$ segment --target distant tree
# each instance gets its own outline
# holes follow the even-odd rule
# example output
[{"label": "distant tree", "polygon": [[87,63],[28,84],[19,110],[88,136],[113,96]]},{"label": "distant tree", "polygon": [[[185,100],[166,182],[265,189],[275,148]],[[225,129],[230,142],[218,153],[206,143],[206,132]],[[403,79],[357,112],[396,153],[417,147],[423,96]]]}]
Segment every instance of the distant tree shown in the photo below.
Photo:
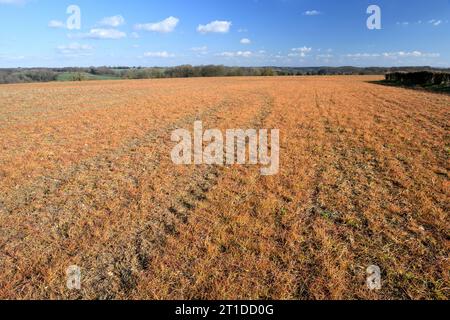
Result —
[{"label": "distant tree", "polygon": [[261,73],[262,76],[273,76],[275,75],[275,71],[271,68],[264,68]]},{"label": "distant tree", "polygon": [[94,75],[108,75],[112,76],[116,75],[116,73],[112,68],[106,67],[99,67],[97,68],[91,67],[89,73],[93,74]]},{"label": "distant tree", "polygon": [[72,80],[75,81],[82,81],[86,80],[86,78],[84,74],[80,72],[77,72],[72,75]]}]

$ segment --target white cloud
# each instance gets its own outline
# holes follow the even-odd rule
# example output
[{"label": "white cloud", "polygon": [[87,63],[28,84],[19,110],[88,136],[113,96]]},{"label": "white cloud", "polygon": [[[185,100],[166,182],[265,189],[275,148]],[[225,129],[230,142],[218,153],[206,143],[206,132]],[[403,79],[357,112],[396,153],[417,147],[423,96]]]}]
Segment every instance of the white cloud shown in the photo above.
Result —
[{"label": "white cloud", "polygon": [[240,40],[240,43],[243,44],[248,45],[246,44],[251,44],[251,40],[247,38],[244,38]]},{"label": "white cloud", "polygon": [[19,56],[15,55],[1,55],[0,53],[0,60],[12,60],[10,61],[24,60],[26,57],[22,55]]},{"label": "white cloud", "polygon": [[247,58],[252,56],[253,53],[250,51],[239,51],[235,52],[224,52],[217,54],[218,56],[229,57],[243,57]]},{"label": "white cloud", "polygon": [[146,52],[144,53],[144,57],[164,58],[168,58],[173,57],[176,55],[166,52],[168,51],[161,51],[159,52]]},{"label": "white cloud", "polygon": [[298,57],[298,56],[302,57],[306,57],[307,53],[309,53],[313,50],[311,49],[313,48],[304,46],[305,47],[297,48],[293,48],[290,50],[294,52],[288,54],[289,57]]},{"label": "white cloud", "polygon": [[100,25],[105,26],[114,27],[118,27],[124,24],[125,24],[125,19],[120,15],[115,15],[117,16],[106,17],[102,19],[99,23]]},{"label": "white cloud", "polygon": [[200,25],[197,27],[197,31],[204,34],[207,33],[228,33],[233,22],[229,21],[217,21],[217,20],[204,25]]},{"label": "white cloud", "polygon": [[433,25],[434,26],[438,26],[444,22],[442,20],[432,19],[428,21],[428,23]]},{"label": "white cloud", "polygon": [[56,20],[51,20],[50,22],[49,20],[48,27],[53,28],[66,28],[66,24],[64,22]]},{"label": "white cloud", "polygon": [[315,16],[323,14],[320,11],[316,10],[307,10],[309,11],[305,11],[304,14],[304,15],[309,16]]},{"label": "white cloud", "polygon": [[297,48],[293,48],[290,50],[297,52],[303,52],[308,53],[312,51],[312,48],[310,47],[303,46],[305,47]]},{"label": "white cloud", "polygon": [[85,44],[80,44],[75,42],[68,45],[61,45],[57,47],[57,50],[62,54],[66,56],[76,57],[81,56],[86,56],[91,55],[91,51],[93,48],[92,46]]},{"label": "white cloud", "polygon": [[11,5],[23,5],[27,3],[29,1],[27,0],[0,0],[0,4]]},{"label": "white cloud", "polygon": [[321,62],[322,63],[330,63],[332,60],[334,56],[331,54],[319,54],[317,55],[316,56],[316,60]]},{"label": "white cloud", "polygon": [[208,47],[206,46],[202,46],[200,47],[195,47],[191,48],[192,51],[199,52],[203,52],[208,50]]},{"label": "white cloud", "polygon": [[130,35],[131,38],[136,39],[140,38],[140,35],[136,32],[132,32]]},{"label": "white cloud", "polygon": [[154,23],[150,23],[140,24],[135,25],[135,29],[137,30],[141,30],[153,32],[165,33],[169,33],[174,31],[180,20],[176,17],[170,16],[162,21]]},{"label": "white cloud", "polygon": [[[428,24],[430,24],[434,26],[438,26],[445,22],[442,20],[432,19],[428,21]],[[407,21],[403,21],[405,22],[398,22],[395,24],[399,25],[406,26],[413,24],[414,24]],[[418,20],[415,24],[422,24],[423,22],[422,20]]]},{"label": "white cloud", "polygon": [[443,22],[440,20],[436,21],[432,24],[435,26],[437,26],[441,24]]},{"label": "white cloud", "polygon": [[69,38],[79,38],[84,39],[82,38],[93,39],[106,39],[113,40],[125,38],[127,36],[126,33],[118,30],[112,29],[108,29],[94,28],[96,29],[91,29],[88,33],[80,34],[74,34],[76,35],[69,34]]},{"label": "white cloud", "polygon": [[376,57],[380,57],[380,54],[376,53],[355,53],[353,54],[347,54],[346,57],[353,58],[365,58]]},{"label": "white cloud", "polygon": [[406,58],[435,58],[440,57],[440,53],[426,53],[418,51],[413,51],[409,52],[403,51],[400,51],[396,52],[373,53],[356,53],[344,55],[347,56],[345,57],[358,59],[363,58],[381,58],[379,57],[391,59]]},{"label": "white cloud", "polygon": [[197,57],[200,57],[205,55],[208,54],[208,47],[206,46],[202,46],[200,47],[194,47],[190,49],[192,51],[196,53]]},{"label": "white cloud", "polygon": [[317,58],[324,59],[328,59],[333,57],[333,55],[329,54],[320,54],[316,56]]},{"label": "white cloud", "polygon": [[384,56],[382,57],[393,58],[412,57],[418,57],[433,58],[440,57],[440,54],[438,53],[424,53],[419,51],[415,51],[409,52],[400,51],[398,52],[386,52],[382,54]]}]

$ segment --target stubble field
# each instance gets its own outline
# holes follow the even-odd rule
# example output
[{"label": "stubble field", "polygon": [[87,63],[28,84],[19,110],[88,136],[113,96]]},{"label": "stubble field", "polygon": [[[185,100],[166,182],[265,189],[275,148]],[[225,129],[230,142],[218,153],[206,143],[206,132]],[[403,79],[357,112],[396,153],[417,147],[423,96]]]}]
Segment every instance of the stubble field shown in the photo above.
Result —
[{"label": "stubble field", "polygon": [[[449,214],[450,96],[370,84],[381,77],[339,77],[223,78],[0,85],[0,298],[11,299],[379,299],[449,299]],[[280,173],[273,176],[261,176],[258,166],[175,166],[169,156],[174,144],[170,139],[172,131],[179,128],[191,130],[195,120],[202,120],[205,128],[280,128]],[[82,290],[73,292],[66,288],[66,267],[78,265],[82,271]],[[366,267],[378,265],[382,272],[382,290],[370,292],[366,285]]]}]

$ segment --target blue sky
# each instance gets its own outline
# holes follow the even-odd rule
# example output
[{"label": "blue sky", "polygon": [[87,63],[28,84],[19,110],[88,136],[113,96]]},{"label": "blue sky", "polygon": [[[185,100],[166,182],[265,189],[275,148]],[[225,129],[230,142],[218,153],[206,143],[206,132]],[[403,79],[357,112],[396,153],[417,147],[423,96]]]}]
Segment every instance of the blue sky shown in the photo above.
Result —
[{"label": "blue sky", "polygon": [[[450,68],[450,0],[265,0],[95,0],[0,0],[0,67],[48,67],[118,65],[137,66],[168,66],[184,64],[220,64],[238,66],[340,66],[344,65],[375,66],[428,65]],[[366,25],[368,5],[377,4],[381,9],[382,30],[369,30]],[[81,12],[81,29],[69,30],[66,23],[69,16],[66,12],[68,5],[77,5]]]}]

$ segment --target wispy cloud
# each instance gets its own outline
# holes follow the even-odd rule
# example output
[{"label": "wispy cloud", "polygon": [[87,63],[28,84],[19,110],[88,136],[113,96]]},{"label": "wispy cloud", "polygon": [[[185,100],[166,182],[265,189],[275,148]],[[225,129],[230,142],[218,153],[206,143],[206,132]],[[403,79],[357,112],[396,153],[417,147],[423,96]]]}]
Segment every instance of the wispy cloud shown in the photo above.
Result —
[{"label": "wispy cloud", "polygon": [[404,51],[401,51],[397,52],[386,52],[381,55],[384,57],[398,58],[405,57],[413,57],[420,58],[418,57],[433,58],[440,57],[440,53],[426,53],[419,51],[406,52]]},{"label": "wispy cloud", "polygon": [[250,44],[251,44],[251,40],[247,38],[244,38],[240,40],[240,43],[245,45]]},{"label": "wispy cloud", "polygon": [[[404,27],[416,24],[417,25],[422,25],[424,22],[421,20],[416,21],[418,22],[407,22],[409,21],[398,22],[395,24],[399,25],[404,26]],[[446,23],[448,22],[443,20],[437,19],[432,19],[428,21],[427,22],[427,23],[432,25],[433,26],[438,26],[444,23]]]},{"label": "wispy cloud", "polygon": [[26,4],[29,0],[0,0],[0,6],[1,4],[8,5],[16,5],[21,6]]},{"label": "wispy cloud", "polygon": [[217,20],[209,23],[205,25],[200,25],[197,27],[197,31],[204,34],[207,33],[228,33],[232,25],[232,21],[217,21]]},{"label": "wispy cloud", "polygon": [[313,48],[304,46],[305,47],[296,48],[292,48],[291,50],[292,52],[287,55],[290,57],[306,57],[307,53],[309,53],[313,50],[311,49]]},{"label": "wispy cloud", "polygon": [[379,57],[382,55],[378,53],[352,53],[350,54],[346,54],[345,56],[349,58],[372,58]]},{"label": "wispy cloud", "polygon": [[254,54],[250,51],[240,51],[232,52],[226,51],[228,52],[224,52],[216,54],[217,56],[228,57],[241,57],[248,58],[252,56]]},{"label": "wispy cloud", "polygon": [[48,27],[51,28],[59,28],[63,29],[66,28],[66,24],[64,22],[57,20],[51,20],[50,22],[49,20]]},{"label": "wispy cloud", "polygon": [[156,52],[146,52],[144,53],[144,57],[161,58],[170,58],[175,56],[175,55],[170,53],[166,51],[160,51]]},{"label": "wispy cloud", "polygon": [[116,16],[107,17],[103,18],[99,23],[99,25],[104,26],[114,27],[115,28],[125,24],[125,19],[120,15],[114,15]]},{"label": "wispy cloud", "polygon": [[68,45],[61,45],[57,47],[58,52],[63,55],[71,57],[75,57],[88,56],[92,54],[92,51],[93,47],[89,45],[85,44],[80,44],[75,42]]},{"label": "wispy cloud", "polygon": [[17,56],[15,55],[0,55],[0,60],[9,60],[13,61],[24,60],[26,57],[22,55]]},{"label": "wispy cloud", "polygon": [[326,58],[328,59],[333,57],[333,55],[329,54],[320,54],[315,57],[320,58]]},{"label": "wispy cloud", "polygon": [[433,25],[434,26],[440,26],[438,25],[442,24],[442,20],[439,20],[433,19],[429,21],[428,22],[428,23]]},{"label": "wispy cloud", "polygon": [[205,51],[209,48],[206,46],[202,46],[200,47],[194,47],[190,49],[193,51]]},{"label": "wispy cloud", "polygon": [[203,52],[208,50],[208,47],[206,46],[202,46],[200,47],[195,47],[191,48],[191,51],[198,52]]},{"label": "wispy cloud", "polygon": [[323,13],[317,10],[307,10],[309,11],[305,11],[303,14],[307,16],[315,16],[320,15]]},{"label": "wispy cloud", "polygon": [[126,38],[126,33],[115,29],[111,29],[93,28],[95,29],[91,29],[88,33],[72,34],[68,34],[69,38],[82,39],[95,39],[100,40],[104,39],[109,40],[115,40],[119,39]]},{"label": "wispy cloud", "polygon": [[440,53],[429,53],[418,51],[400,51],[396,52],[373,53],[358,53],[346,54],[345,57],[358,59],[365,58],[388,58],[393,59],[413,57],[414,58],[435,58],[440,57]]},{"label": "wispy cloud", "polygon": [[135,30],[140,30],[152,32],[167,33],[173,32],[177,26],[180,20],[175,17],[171,16],[159,22],[139,24],[135,25]]},{"label": "wispy cloud", "polygon": [[194,47],[190,49],[191,51],[195,53],[197,57],[203,57],[209,53],[208,51],[208,47],[206,46],[201,46],[199,47]]}]

